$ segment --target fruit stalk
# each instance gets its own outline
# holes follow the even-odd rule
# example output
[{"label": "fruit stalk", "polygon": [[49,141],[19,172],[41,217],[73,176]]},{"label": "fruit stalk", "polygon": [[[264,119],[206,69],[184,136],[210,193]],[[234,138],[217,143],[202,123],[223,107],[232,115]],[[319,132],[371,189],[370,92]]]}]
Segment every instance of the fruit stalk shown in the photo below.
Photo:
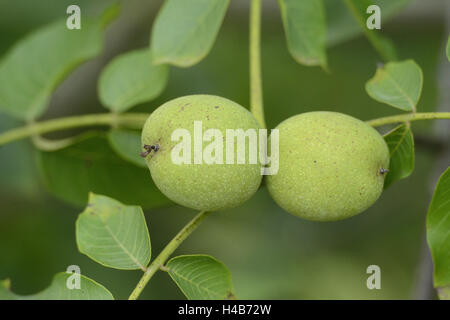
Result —
[{"label": "fruit stalk", "polygon": [[259,123],[262,128],[266,128],[264,115],[263,98],[262,83],[261,60],[260,44],[261,34],[261,0],[252,0],[251,4],[250,13],[250,61],[250,110]]},{"label": "fruit stalk", "polygon": [[154,274],[160,269],[163,268],[166,261],[170,256],[179,246],[198,226],[211,212],[200,212],[172,239],[155,259],[149,266],[146,271],[129,297],[129,300],[136,300],[142,292],[145,287]]}]

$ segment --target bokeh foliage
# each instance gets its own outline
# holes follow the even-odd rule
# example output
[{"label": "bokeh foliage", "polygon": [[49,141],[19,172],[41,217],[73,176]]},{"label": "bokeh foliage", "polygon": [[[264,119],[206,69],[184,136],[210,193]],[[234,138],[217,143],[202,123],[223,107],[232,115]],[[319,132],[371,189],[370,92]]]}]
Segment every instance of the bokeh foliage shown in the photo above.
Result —
[{"label": "bokeh foliage", "polygon": [[[408,298],[414,283],[414,275],[424,229],[424,218],[429,197],[427,183],[429,169],[432,165],[432,154],[418,147],[416,170],[411,177],[391,187],[377,204],[362,215],[349,220],[331,224],[321,224],[300,220],[285,213],[273,203],[264,188],[248,203],[241,208],[213,215],[197,233],[182,246],[180,253],[211,252],[228,266],[233,275],[237,293],[243,298]],[[71,264],[79,264],[83,272],[107,286],[117,298],[127,297],[141,273],[119,274],[114,270],[105,270],[77,252],[74,240],[74,223],[81,206],[73,207],[51,197],[43,188],[34,161],[36,155],[27,142],[20,142],[0,149],[1,192],[2,208],[0,212],[0,278],[11,277],[14,291],[20,294],[33,293],[47,286],[53,274]],[[379,58],[365,40],[360,38],[331,49],[328,53],[330,75],[317,68],[306,68],[295,63],[287,52],[280,16],[273,15],[266,18],[263,28],[263,61],[266,115],[270,128],[289,116],[301,112],[315,110],[341,111],[363,119],[368,119],[394,112],[388,107],[371,100],[364,92],[364,84],[372,75]],[[173,69],[168,87],[160,98],[150,103],[140,105],[136,110],[149,112],[166,100],[185,94],[208,93],[224,96],[248,106],[247,36],[243,31],[247,24],[246,18],[229,14],[226,18],[217,42],[207,59],[190,69]],[[442,35],[442,22],[436,21],[411,32],[414,26],[393,21],[386,29],[395,43],[401,58],[412,58],[422,66],[426,80],[419,110],[434,111],[436,99],[435,71]],[[152,251],[159,251],[167,240],[185,223],[191,214],[190,210],[174,207],[145,211],[152,237]],[[158,274],[142,298],[166,298],[181,297],[174,285],[168,284],[165,274]],[[376,263],[383,269],[383,290],[375,292],[365,288],[366,266]],[[25,30],[20,25],[15,32],[8,32],[2,21],[0,49],[1,55]],[[31,22],[28,28],[48,21],[64,11],[64,3],[50,10],[51,1],[43,1],[42,6],[48,5],[49,12],[35,13],[44,17]],[[9,2],[1,1],[0,6],[14,10],[26,20],[27,10],[18,10],[26,1]],[[0,119],[1,130],[18,124],[2,115]],[[100,104],[96,100],[90,102],[90,111],[101,111]],[[145,30],[135,41],[143,45],[148,41]],[[417,125],[417,132],[427,134],[429,125]],[[12,21],[7,30],[16,29]],[[0,16],[7,10],[0,10]]]}]

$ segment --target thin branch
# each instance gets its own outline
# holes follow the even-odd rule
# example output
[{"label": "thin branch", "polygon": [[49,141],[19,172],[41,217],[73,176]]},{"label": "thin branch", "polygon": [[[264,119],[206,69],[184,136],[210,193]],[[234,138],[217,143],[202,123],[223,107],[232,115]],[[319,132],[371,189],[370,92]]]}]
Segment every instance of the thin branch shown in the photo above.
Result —
[{"label": "thin branch", "polygon": [[141,129],[149,114],[141,113],[131,113],[121,114],[105,113],[103,114],[92,114],[67,117],[38,122],[22,127],[10,130],[4,133],[0,134],[0,146],[16,140],[18,140],[32,136],[44,134],[50,132],[88,126],[114,126],[114,125],[137,129]]},{"label": "thin branch", "polygon": [[[0,146],[4,145],[11,142],[33,136],[45,134],[50,132],[82,127],[93,126],[102,126],[123,127],[135,129],[142,129],[143,125],[150,114],[142,113],[126,113],[122,114],[106,113],[101,114],[92,114],[59,118],[40,122],[36,122],[26,126],[10,130],[0,134]],[[397,123],[422,120],[443,119],[450,119],[450,112],[431,112],[427,113],[416,113],[404,114],[380,118],[367,121],[368,124],[374,127]],[[261,113],[263,121],[264,116]]]},{"label": "thin branch", "polygon": [[164,269],[164,264],[170,256],[179,246],[198,226],[210,212],[200,212],[172,239],[155,259],[149,266],[146,271],[129,297],[129,300],[136,300],[142,292],[145,287],[149,281],[158,270]]},{"label": "thin branch", "polygon": [[266,128],[263,103],[262,79],[261,62],[261,50],[260,46],[261,34],[261,0],[252,0],[250,10],[250,87],[250,109],[252,113],[258,121],[262,128]]},{"label": "thin branch", "polygon": [[399,123],[404,122],[408,122],[422,120],[445,119],[450,119],[450,112],[429,112],[427,113],[413,113],[397,115],[386,117],[379,118],[367,121],[368,124],[374,127],[383,126],[383,125]]}]

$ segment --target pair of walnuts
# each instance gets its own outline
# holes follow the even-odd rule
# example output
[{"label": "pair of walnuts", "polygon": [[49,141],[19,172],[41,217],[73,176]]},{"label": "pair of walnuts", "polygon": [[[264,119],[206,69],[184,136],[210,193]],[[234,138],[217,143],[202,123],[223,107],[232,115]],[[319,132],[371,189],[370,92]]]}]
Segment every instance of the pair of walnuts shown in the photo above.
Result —
[{"label": "pair of walnuts", "polygon": [[[276,174],[263,176],[268,189],[275,202],[289,213],[306,219],[318,221],[330,221],[343,219],[356,215],[371,206],[379,197],[383,189],[384,180],[389,164],[389,150],[382,136],[374,129],[364,122],[350,116],[334,112],[309,112],[290,117],[279,124],[276,128],[279,134],[279,168]],[[171,150],[180,142],[172,140],[174,130],[182,128],[194,136],[194,121],[202,121],[203,130],[217,129],[225,133],[227,129],[260,129],[258,122],[250,112],[238,104],[222,97],[207,95],[193,95],[174,99],[164,104],[154,111],[147,120],[142,131],[142,144],[147,163],[153,180],[162,193],[177,204],[203,211],[217,211],[237,206],[248,200],[257,190],[262,183],[261,164],[240,164],[174,163]],[[226,147],[223,142],[224,152]]]}]

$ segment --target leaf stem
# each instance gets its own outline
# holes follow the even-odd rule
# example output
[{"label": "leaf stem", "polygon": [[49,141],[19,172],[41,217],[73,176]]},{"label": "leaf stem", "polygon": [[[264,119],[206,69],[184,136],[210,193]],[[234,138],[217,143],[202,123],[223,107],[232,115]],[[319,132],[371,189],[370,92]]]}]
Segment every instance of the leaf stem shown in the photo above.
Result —
[{"label": "leaf stem", "polygon": [[261,36],[261,0],[251,0],[250,17],[250,57],[250,110],[262,127],[262,128],[266,128],[264,115],[263,98],[262,81],[260,44]]},{"label": "leaf stem", "polygon": [[104,125],[115,126],[113,125],[123,126],[131,128],[141,129],[149,114],[141,113],[128,113],[122,114],[104,113],[102,114],[91,114],[67,117],[33,123],[26,126],[10,130],[4,133],[0,134],[0,146],[16,140],[19,140],[31,136],[44,134],[49,132],[73,128],[89,126],[100,126]]},{"label": "leaf stem", "polygon": [[149,266],[146,271],[129,297],[129,300],[136,300],[139,296],[149,281],[155,273],[163,267],[165,262],[170,256],[179,246],[198,226],[203,220],[211,212],[203,212],[205,211],[199,213],[171,240],[161,252],[153,261]]},{"label": "leaf stem", "polygon": [[379,118],[367,121],[367,123],[373,127],[383,126],[384,125],[397,123],[404,122],[408,122],[422,120],[445,119],[450,119],[450,112],[430,112],[426,113],[413,113],[397,115]]}]

